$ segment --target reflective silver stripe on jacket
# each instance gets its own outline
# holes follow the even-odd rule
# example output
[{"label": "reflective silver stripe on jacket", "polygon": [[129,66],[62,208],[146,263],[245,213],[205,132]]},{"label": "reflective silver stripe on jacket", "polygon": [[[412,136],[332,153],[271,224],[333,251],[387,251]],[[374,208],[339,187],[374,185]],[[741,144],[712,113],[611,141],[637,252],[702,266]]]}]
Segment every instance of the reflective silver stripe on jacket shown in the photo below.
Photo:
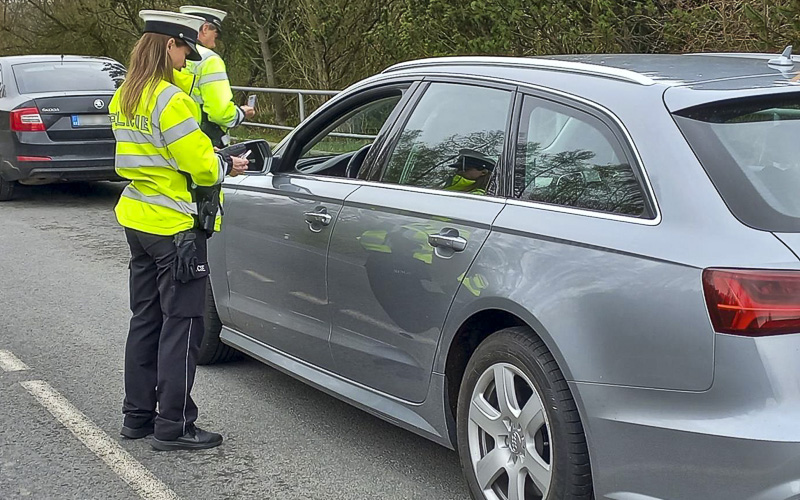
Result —
[{"label": "reflective silver stripe on jacket", "polygon": [[217,155],[216,154],[217,157],[219,170],[217,184],[221,184],[224,180],[226,174],[227,166],[226,162],[224,162],[221,156]]},{"label": "reflective silver stripe on jacket", "polygon": [[139,144],[150,144],[156,147],[164,147],[165,145],[160,137],[144,133],[138,130],[126,129],[119,128],[114,131],[114,135],[117,142],[125,142]]},{"label": "reflective silver stripe on jacket", "polygon": [[197,130],[199,130],[199,126],[196,120],[192,116],[166,130],[162,130],[162,135],[168,146]]},{"label": "reflective silver stripe on jacket", "polygon": [[179,88],[173,85],[170,85],[163,90],[158,96],[153,110],[151,114],[151,123],[154,130],[154,135],[156,135],[156,129],[161,132],[159,125],[160,121],[160,116],[161,114],[167,106],[170,100],[176,95],[182,92]]},{"label": "reflective silver stripe on jacket", "polygon": [[125,197],[146,203],[167,208],[189,215],[197,215],[196,205],[194,203],[174,200],[164,195],[145,195],[129,184],[123,191],[121,195]]},{"label": "reflective silver stripe on jacket", "polygon": [[153,167],[157,167],[168,168],[178,170],[177,162],[173,159],[167,159],[159,154],[151,155],[117,154],[116,153],[115,166],[118,168],[130,168]]},{"label": "reflective silver stripe on jacket", "polygon": [[[201,60],[197,62],[193,69],[192,74],[199,75],[202,71],[202,66],[207,60],[215,56],[219,56],[213,51],[208,49],[201,54]],[[196,103],[202,108],[204,101],[198,87],[203,83],[205,83],[202,76],[194,85],[192,91],[191,96]],[[198,93],[194,93],[194,89],[198,89]],[[211,75],[219,74],[218,72]]]},{"label": "reflective silver stripe on jacket", "polygon": [[207,49],[201,56],[201,61],[199,61],[196,67],[200,67],[201,63],[214,56],[217,55],[213,50]]},{"label": "reflective silver stripe on jacket", "polygon": [[207,74],[200,77],[199,82],[198,80],[198,85],[202,85],[213,82],[220,81],[228,81],[228,76],[226,72],[217,72],[215,73]]},{"label": "reflective silver stripe on jacket", "polygon": [[244,121],[245,117],[244,111],[240,107],[236,106],[236,116],[229,122],[225,125],[227,128],[231,128],[235,127],[239,125]]}]

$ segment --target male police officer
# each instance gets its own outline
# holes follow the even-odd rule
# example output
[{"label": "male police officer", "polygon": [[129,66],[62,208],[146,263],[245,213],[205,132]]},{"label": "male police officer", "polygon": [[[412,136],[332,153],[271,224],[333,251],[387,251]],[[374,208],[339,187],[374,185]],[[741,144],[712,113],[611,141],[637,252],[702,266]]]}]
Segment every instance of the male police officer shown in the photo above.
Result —
[{"label": "male police officer", "polygon": [[491,174],[495,167],[496,162],[489,157],[474,149],[461,149],[455,163],[450,166],[457,169],[456,173],[448,179],[442,189],[450,191],[454,191],[463,192],[480,195],[485,195],[490,180]]},{"label": "male police officer", "polygon": [[198,32],[198,40],[202,46],[197,47],[202,59],[197,62],[187,62],[187,66],[176,79],[179,86],[190,94],[199,107],[200,114],[201,129],[211,140],[213,145],[220,148],[229,144],[228,130],[239,125],[245,120],[253,117],[254,109],[249,106],[236,106],[233,101],[233,96],[223,60],[213,50],[216,46],[216,41],[221,33],[221,24],[227,13],[221,10],[197,6],[181,6],[180,13],[202,17],[207,21]]}]

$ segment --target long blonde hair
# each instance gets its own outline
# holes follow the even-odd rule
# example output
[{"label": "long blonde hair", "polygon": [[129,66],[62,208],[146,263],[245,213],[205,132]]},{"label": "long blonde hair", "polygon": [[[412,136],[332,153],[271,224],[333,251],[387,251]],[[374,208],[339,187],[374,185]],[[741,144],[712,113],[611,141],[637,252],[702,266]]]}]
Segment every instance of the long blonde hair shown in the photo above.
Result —
[{"label": "long blonde hair", "polygon": [[[138,40],[131,53],[129,67],[125,81],[120,90],[120,108],[122,112],[129,120],[133,119],[136,109],[141,101],[144,92],[149,86],[149,93],[147,100],[151,99],[155,90],[155,85],[158,81],[163,80],[173,83],[173,66],[167,51],[167,42],[173,37],[157,33],[146,33]],[[186,45],[181,40],[175,40],[177,46]]]}]

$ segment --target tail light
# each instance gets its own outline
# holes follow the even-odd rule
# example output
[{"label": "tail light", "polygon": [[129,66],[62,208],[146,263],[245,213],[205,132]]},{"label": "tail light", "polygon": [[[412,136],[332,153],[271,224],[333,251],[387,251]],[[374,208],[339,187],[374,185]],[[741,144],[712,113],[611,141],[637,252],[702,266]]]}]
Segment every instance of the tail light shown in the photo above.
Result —
[{"label": "tail light", "polygon": [[800,333],[800,271],[770,271],[706,269],[703,273],[703,283],[706,301],[712,323],[717,332],[753,337],[757,337],[795,333]]},{"label": "tail light", "polygon": [[45,126],[37,108],[20,108],[10,112],[10,126],[11,130],[20,132],[25,131],[46,131]]}]

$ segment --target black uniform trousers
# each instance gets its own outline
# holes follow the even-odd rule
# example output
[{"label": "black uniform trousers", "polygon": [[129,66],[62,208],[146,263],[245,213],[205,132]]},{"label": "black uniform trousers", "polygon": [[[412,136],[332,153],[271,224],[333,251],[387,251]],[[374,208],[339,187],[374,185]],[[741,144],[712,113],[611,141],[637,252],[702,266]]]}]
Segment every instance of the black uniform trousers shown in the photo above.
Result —
[{"label": "black uniform trousers", "polygon": [[[124,373],[125,397],[123,405],[124,425],[136,428],[155,422],[154,436],[161,440],[172,440],[183,435],[193,424],[197,416],[197,407],[190,395],[195,376],[197,357],[204,331],[203,315],[207,275],[184,284],[173,279],[173,265],[176,249],[172,236],[159,236],[126,228],[125,233],[131,251],[130,270],[130,306],[133,314],[126,346]],[[207,264],[206,237],[203,231],[195,231],[198,263]]]}]

